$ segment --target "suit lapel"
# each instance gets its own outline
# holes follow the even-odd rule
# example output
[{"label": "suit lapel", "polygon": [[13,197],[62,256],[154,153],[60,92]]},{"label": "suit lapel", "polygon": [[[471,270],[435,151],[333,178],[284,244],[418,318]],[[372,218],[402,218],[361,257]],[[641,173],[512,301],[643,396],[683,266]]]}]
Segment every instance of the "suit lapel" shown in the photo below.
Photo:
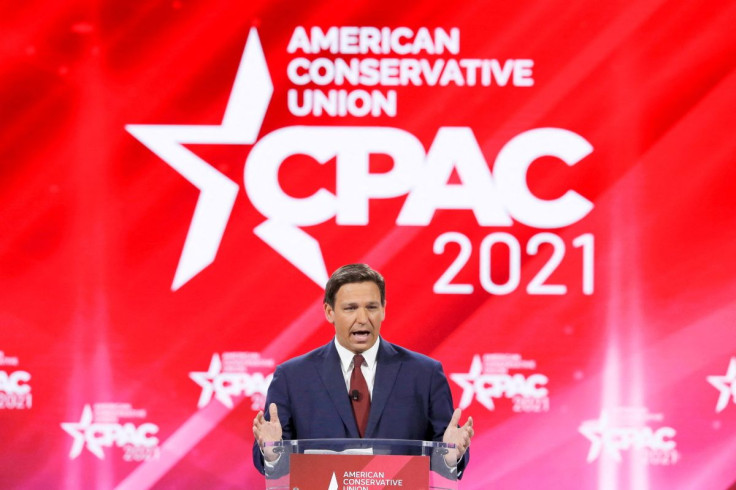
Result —
[{"label": "suit lapel", "polygon": [[368,424],[366,430],[366,438],[374,437],[373,433],[392,392],[401,364],[398,354],[391,344],[381,339],[379,346],[379,351],[377,357],[377,369],[375,377],[371,403],[371,407]]},{"label": "suit lapel", "polygon": [[339,356],[333,343],[331,343],[325,346],[325,354],[320,368],[320,375],[330,397],[338,413],[344,424],[348,429],[349,437],[355,438],[359,438],[359,433],[346,388],[345,381],[342,374]]}]

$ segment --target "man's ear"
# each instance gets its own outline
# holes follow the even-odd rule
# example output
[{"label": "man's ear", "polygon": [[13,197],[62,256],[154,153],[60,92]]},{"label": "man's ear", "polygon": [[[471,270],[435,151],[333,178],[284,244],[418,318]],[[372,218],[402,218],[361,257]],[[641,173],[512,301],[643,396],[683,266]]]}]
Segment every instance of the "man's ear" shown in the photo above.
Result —
[{"label": "man's ear", "polygon": [[327,303],[323,304],[326,320],[330,323],[334,323],[334,311],[332,307]]}]

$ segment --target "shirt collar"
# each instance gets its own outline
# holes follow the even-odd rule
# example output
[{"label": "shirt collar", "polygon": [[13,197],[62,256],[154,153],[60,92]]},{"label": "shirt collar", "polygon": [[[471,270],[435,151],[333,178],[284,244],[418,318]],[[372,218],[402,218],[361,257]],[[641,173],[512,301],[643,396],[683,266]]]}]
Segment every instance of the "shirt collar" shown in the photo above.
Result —
[{"label": "shirt collar", "polygon": [[[355,354],[341,345],[335,336],[334,343],[341,361],[341,366],[344,373],[351,369],[351,365]],[[379,346],[381,340],[379,335],[379,337],[374,345],[370,348],[362,353],[363,357],[369,368],[373,368],[375,364]]]}]

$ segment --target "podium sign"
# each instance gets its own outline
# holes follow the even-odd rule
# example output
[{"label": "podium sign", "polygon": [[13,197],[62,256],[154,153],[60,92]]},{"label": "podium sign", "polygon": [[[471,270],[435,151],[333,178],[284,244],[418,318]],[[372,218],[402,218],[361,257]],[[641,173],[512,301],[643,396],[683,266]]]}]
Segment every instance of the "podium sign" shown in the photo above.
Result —
[{"label": "podium sign", "polygon": [[303,454],[292,454],[291,459],[291,476],[290,485],[291,489],[308,490],[399,490],[427,490],[429,485],[430,458],[426,456],[388,455]]},{"label": "podium sign", "polygon": [[437,441],[402,440],[394,439],[347,438],[343,439],[314,439],[286,440],[264,443],[264,450],[278,456],[274,461],[264,467],[265,490],[457,490],[457,470],[446,465],[445,456],[454,445]]}]

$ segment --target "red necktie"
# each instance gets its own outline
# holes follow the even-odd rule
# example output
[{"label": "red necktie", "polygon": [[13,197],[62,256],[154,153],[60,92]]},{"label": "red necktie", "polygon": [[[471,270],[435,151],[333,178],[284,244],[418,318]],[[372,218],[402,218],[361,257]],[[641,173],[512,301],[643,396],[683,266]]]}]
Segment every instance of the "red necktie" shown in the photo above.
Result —
[{"label": "red necktie", "polygon": [[350,380],[350,396],[354,414],[361,438],[364,437],[368,421],[370,409],[370,396],[367,384],[361,369],[364,359],[362,355],[359,354],[354,356],[353,365],[353,369]]}]

